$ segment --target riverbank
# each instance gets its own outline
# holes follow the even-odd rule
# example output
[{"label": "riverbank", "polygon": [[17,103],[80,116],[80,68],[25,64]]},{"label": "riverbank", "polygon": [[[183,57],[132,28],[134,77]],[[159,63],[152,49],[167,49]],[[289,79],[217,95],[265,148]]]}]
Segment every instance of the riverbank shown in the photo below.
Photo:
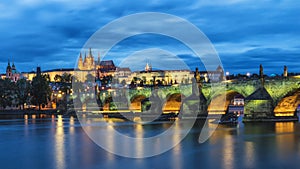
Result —
[{"label": "riverbank", "polygon": [[21,119],[26,118],[24,119],[35,118],[49,118],[53,116],[53,115],[55,116],[57,115],[57,111],[55,110],[1,110],[0,113],[0,119]]},{"label": "riverbank", "polygon": [[299,120],[298,116],[292,116],[290,117],[286,116],[288,117],[282,116],[284,117],[278,117],[262,118],[243,118],[243,120],[241,120],[245,123],[252,122],[292,122],[297,121]]}]

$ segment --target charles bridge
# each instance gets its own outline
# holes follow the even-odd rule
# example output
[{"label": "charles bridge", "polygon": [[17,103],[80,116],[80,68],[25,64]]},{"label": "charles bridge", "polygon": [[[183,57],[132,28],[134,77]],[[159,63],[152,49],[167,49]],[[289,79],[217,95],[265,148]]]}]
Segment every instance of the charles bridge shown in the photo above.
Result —
[{"label": "charles bridge", "polygon": [[[206,83],[201,85],[198,95],[200,107],[198,113],[219,114],[224,114],[228,112],[228,108],[235,96],[242,95],[245,99],[245,116],[250,118],[268,118],[281,117],[285,118],[290,117],[297,117],[296,112],[297,108],[300,103],[300,78],[294,77],[280,77],[282,78],[257,79],[255,80],[251,79],[247,80],[231,81],[230,80],[218,83]],[[155,89],[151,88],[144,88],[140,87],[133,89],[114,89],[100,92],[100,97],[103,107],[103,111],[123,111],[140,112],[146,109],[153,103],[153,90],[156,93],[162,106],[161,105],[162,112],[179,112],[185,99],[192,96],[193,84],[178,84],[176,85],[159,87]],[[87,104],[86,107],[90,107]]]}]

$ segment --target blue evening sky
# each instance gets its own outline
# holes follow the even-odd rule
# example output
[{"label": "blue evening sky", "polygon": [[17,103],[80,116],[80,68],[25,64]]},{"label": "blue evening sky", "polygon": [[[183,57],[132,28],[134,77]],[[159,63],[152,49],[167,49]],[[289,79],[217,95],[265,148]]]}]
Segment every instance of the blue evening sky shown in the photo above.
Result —
[{"label": "blue evening sky", "polygon": [[[156,0],[152,1],[132,0],[128,1],[120,0],[8,0],[1,0],[0,5],[0,41],[0,73],[4,73],[8,59],[13,60],[19,71],[31,71],[39,64],[43,70],[58,68],[72,68],[75,64],[81,49],[90,36],[106,24],[120,17],[139,12],[161,12],[171,14],[186,19],[198,27],[211,41],[219,54],[225,70],[231,73],[258,73],[259,64],[263,64],[266,74],[276,73],[281,74],[283,70],[283,65],[287,65],[290,72],[300,72],[300,0],[216,0],[212,1],[200,0]],[[137,39],[132,38],[125,40],[116,46],[109,54],[108,58],[114,58],[119,65],[121,57],[134,55],[136,51],[142,51],[139,59],[133,59],[135,65],[140,64],[142,68],[149,58],[153,66],[160,60],[153,61],[152,57],[155,58],[155,53],[147,49],[160,48],[164,50],[156,50],[158,55],[164,56],[169,52],[183,59],[188,66],[193,69],[198,66],[201,71],[205,68],[197,61],[193,61],[193,54],[169,38],[152,36],[143,36]]]}]

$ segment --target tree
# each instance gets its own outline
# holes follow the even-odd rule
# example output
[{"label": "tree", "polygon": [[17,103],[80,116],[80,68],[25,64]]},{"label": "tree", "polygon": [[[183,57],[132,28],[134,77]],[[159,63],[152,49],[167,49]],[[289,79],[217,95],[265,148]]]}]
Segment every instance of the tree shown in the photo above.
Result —
[{"label": "tree", "polygon": [[61,76],[62,81],[61,79],[61,82],[67,83],[71,83],[72,81],[73,76],[71,74],[65,73]]},{"label": "tree", "polygon": [[6,108],[7,106],[11,106],[12,104],[14,99],[15,85],[10,79],[0,79],[0,105],[2,108]]},{"label": "tree", "polygon": [[57,74],[56,74],[54,78],[54,81],[57,82],[61,82],[62,80],[62,76],[61,76]]},{"label": "tree", "polygon": [[30,82],[29,82],[24,79],[21,79],[17,81],[16,86],[16,94],[18,103],[24,110],[24,104],[27,103],[27,102],[29,98],[31,86]]},{"label": "tree", "polygon": [[42,103],[43,104],[47,104],[48,100],[50,100],[51,92],[50,86],[49,85],[49,81],[46,75],[38,75],[34,77],[31,83],[32,86],[31,90],[31,94],[32,98],[31,100],[33,104],[38,105],[40,111]]},{"label": "tree", "polygon": [[55,83],[56,82],[67,83],[71,83],[72,81],[73,76],[72,75],[68,73],[65,73],[61,75],[56,74],[54,78]]}]

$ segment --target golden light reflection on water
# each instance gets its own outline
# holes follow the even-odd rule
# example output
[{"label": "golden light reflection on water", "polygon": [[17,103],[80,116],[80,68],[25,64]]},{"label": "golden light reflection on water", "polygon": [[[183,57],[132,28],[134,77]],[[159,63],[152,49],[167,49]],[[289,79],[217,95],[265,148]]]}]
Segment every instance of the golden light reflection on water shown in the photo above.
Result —
[{"label": "golden light reflection on water", "polygon": [[275,125],[276,138],[277,150],[280,152],[277,154],[281,159],[286,157],[288,154],[294,150],[294,144],[295,146],[297,139],[296,141],[294,133],[295,131],[295,123],[293,122],[276,122]]},{"label": "golden light reflection on water", "polygon": [[[181,169],[182,167],[182,160],[183,160],[181,155],[182,153],[182,148],[181,144],[178,144],[173,148],[172,153],[175,164],[175,169]],[[179,120],[176,120],[173,125],[174,125],[174,130],[175,132],[172,137],[172,141],[173,143],[177,143],[180,142],[181,138],[180,135],[181,131],[181,127],[180,122]]]},{"label": "golden light reflection on water", "polygon": [[31,115],[32,119],[36,119],[36,115],[34,114]]},{"label": "golden light reflection on water", "polygon": [[234,164],[234,152],[233,147],[234,149],[234,144],[233,140],[232,135],[227,135],[226,133],[224,140],[223,139],[224,144],[223,149],[223,165],[225,169],[232,169]]},{"label": "golden light reflection on water", "polygon": [[275,125],[275,131],[277,134],[282,133],[290,132],[294,132],[294,122],[276,122]]},{"label": "golden light reflection on water", "polygon": [[135,148],[136,152],[135,152],[137,156],[142,156],[144,152],[143,151],[144,148],[143,141],[138,141],[142,139],[144,134],[143,132],[144,128],[143,130],[143,125],[139,123],[138,122],[135,126],[137,127],[135,127],[136,137],[137,139]]},{"label": "golden light reflection on water", "polygon": [[[116,147],[115,140],[116,142],[115,137],[114,130],[115,130],[113,126],[114,122],[113,124],[113,120],[108,120],[107,123],[106,127],[107,133],[113,133],[111,134],[110,134],[106,136],[105,135],[106,141],[106,145],[108,146],[107,148],[113,152],[115,151],[115,145]],[[114,159],[114,155],[111,153],[107,153],[108,160],[113,161]]]},{"label": "golden light reflection on water", "polygon": [[245,142],[245,159],[244,159],[246,167],[248,168],[252,168],[254,167],[253,165],[255,161],[254,148],[254,143],[252,142]]},{"label": "golden light reflection on water", "polygon": [[25,120],[28,120],[28,114],[25,114],[24,117]]},{"label": "golden light reflection on water", "polygon": [[29,134],[29,129],[28,118],[25,118],[24,121],[24,132],[25,136],[28,136]]},{"label": "golden light reflection on water", "polygon": [[70,124],[69,131],[72,136],[75,132],[75,128],[74,125],[75,123],[74,118],[72,115],[70,118]]},{"label": "golden light reflection on water", "polygon": [[58,117],[56,125],[55,142],[55,148],[56,168],[59,169],[64,169],[65,167],[65,149],[64,145],[65,136],[64,132],[63,119],[61,115],[58,115]]},{"label": "golden light reflection on water", "polygon": [[[224,169],[230,169],[234,168],[235,158],[234,145],[235,147],[234,136],[231,132],[234,132],[235,129],[231,128],[229,128],[226,126],[219,125],[218,123],[212,122],[214,121],[210,119],[210,123],[207,124],[209,132],[213,132],[212,137],[209,138],[209,140],[210,144],[215,145],[220,145],[220,147],[218,149],[220,152],[219,156],[220,154],[222,161],[222,165]],[[216,154],[215,155],[213,150],[211,155],[213,158]],[[214,132],[212,129],[216,128],[217,127],[217,128]],[[215,125],[218,125],[218,128],[217,126]]]}]

